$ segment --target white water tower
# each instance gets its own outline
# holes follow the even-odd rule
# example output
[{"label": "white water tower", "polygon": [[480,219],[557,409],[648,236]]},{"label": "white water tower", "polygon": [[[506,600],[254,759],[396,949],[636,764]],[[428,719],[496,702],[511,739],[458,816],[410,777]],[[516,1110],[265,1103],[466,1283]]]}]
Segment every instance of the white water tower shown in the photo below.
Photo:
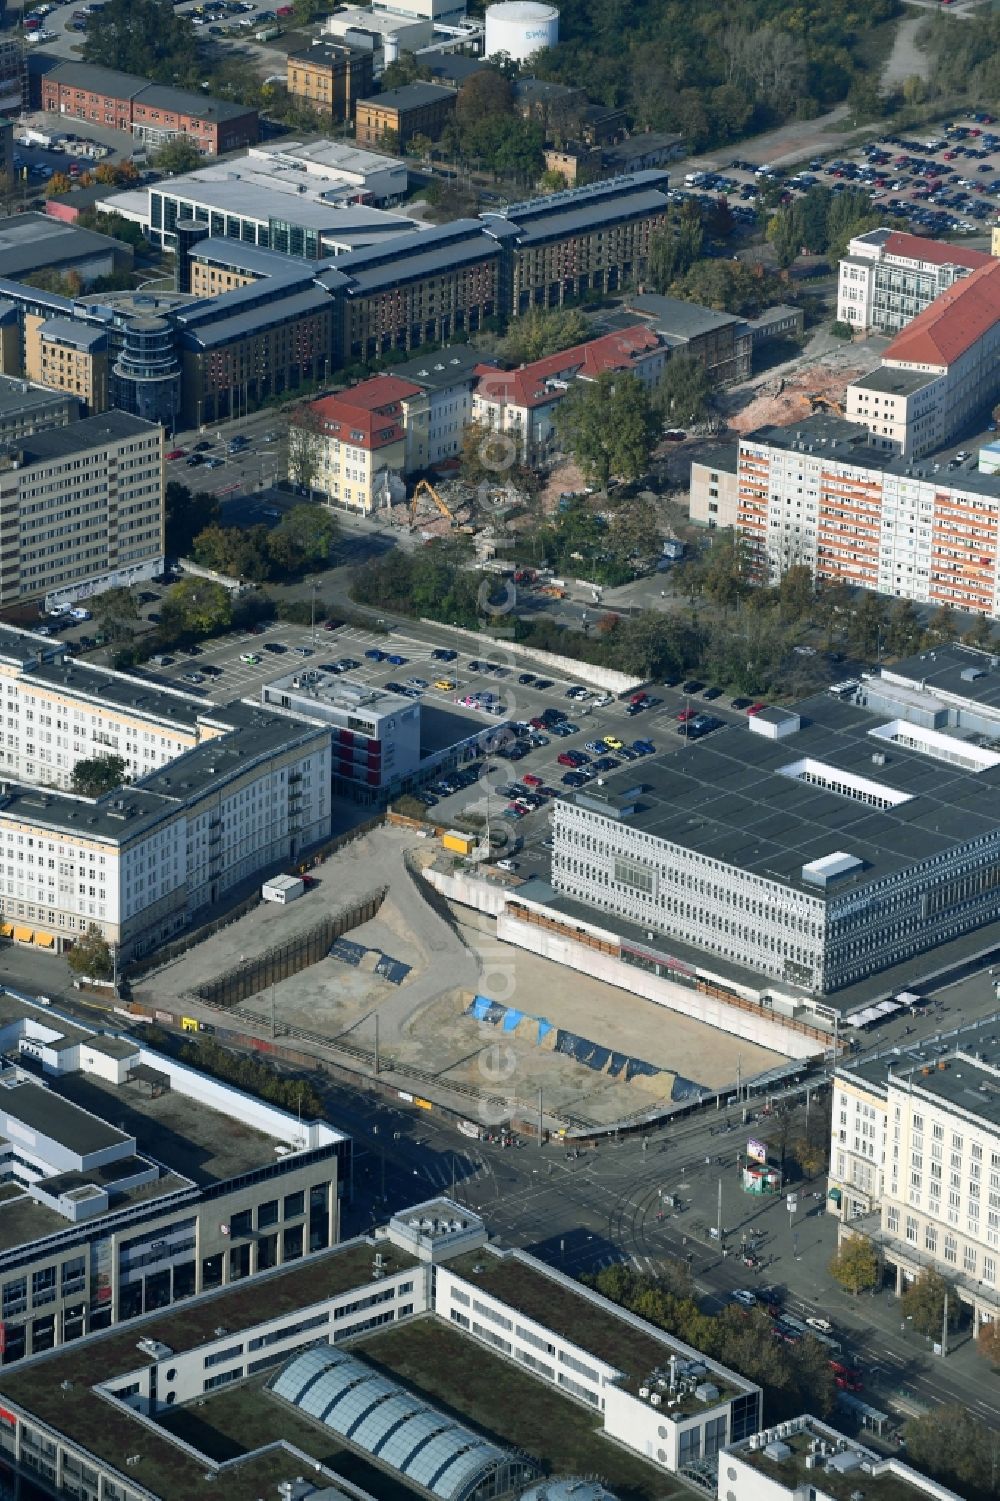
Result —
[{"label": "white water tower", "polygon": [[499,53],[506,53],[515,61],[524,62],[541,49],[554,46],[558,43],[559,25],[559,13],[557,7],[534,0],[501,0],[488,6],[485,13],[485,56],[489,58]]}]

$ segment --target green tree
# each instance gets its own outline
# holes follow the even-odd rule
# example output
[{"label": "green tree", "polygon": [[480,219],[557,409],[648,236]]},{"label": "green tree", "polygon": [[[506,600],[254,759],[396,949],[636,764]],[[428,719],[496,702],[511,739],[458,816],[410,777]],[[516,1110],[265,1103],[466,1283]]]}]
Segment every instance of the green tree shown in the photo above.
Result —
[{"label": "green tree", "polygon": [[178,135],[160,147],[153,158],[153,162],[158,171],[167,174],[183,174],[193,170],[203,163],[203,158],[197,147],[191,139],[183,135]]},{"label": "green tree", "polygon": [[97,925],[91,925],[87,932],[74,941],[74,945],[67,955],[67,962],[71,970],[75,975],[95,980],[111,980],[114,974],[114,961],[110,947]]},{"label": "green tree", "polygon": [[98,798],[103,794],[120,786],[125,781],[126,763],[122,757],[113,754],[93,758],[77,762],[72,773],[72,790],[79,795],[91,798]]},{"label": "green tree", "polygon": [[696,355],[678,354],[669,359],[652,396],[653,404],[668,425],[687,427],[704,420],[710,408],[712,383],[704,364]]},{"label": "green tree", "polygon": [[942,1331],[945,1299],[949,1299],[949,1327],[954,1327],[958,1320],[959,1311],[958,1300],[953,1289],[936,1269],[928,1267],[919,1273],[903,1292],[900,1302],[901,1309],[905,1317],[912,1321],[914,1329],[919,1333],[939,1337]]},{"label": "green tree", "polygon": [[678,279],[684,276],[701,256],[703,245],[703,229],[700,209],[696,203],[690,201],[683,204],[680,210],[670,214],[665,225],[651,234],[648,267],[648,277],[652,290],[663,294]]},{"label": "green tree", "polygon": [[129,587],[108,589],[88,602],[105,638],[111,641],[131,641],[139,615],[135,595]]},{"label": "green tree", "polygon": [[907,1422],[904,1429],[907,1461],[956,1490],[968,1501],[982,1501],[995,1497],[1000,1449],[995,1428],[978,1420],[964,1404],[941,1404]]},{"label": "green tree", "polygon": [[942,643],[954,642],[958,636],[958,623],[955,613],[949,605],[943,605],[936,610],[927,627],[928,634],[935,642]]},{"label": "green tree", "polygon": [[647,389],[634,374],[605,371],[594,382],[577,382],[564,401],[556,408],[555,421],[560,437],[586,472],[606,490],[612,475],[627,482],[636,480],[647,469],[655,437],[656,426]]},{"label": "green tree", "polygon": [[294,409],[290,417],[287,438],[287,471],[289,480],[311,496],[321,472],[326,443],[323,432],[322,420],[317,403],[302,403]]},{"label": "green tree", "polygon": [[478,123],[486,119],[510,116],[513,103],[513,91],[510,81],[492,68],[484,68],[466,79],[459,90],[455,103],[456,118],[462,126]]},{"label": "green tree", "polygon": [[190,635],[206,635],[225,628],[230,624],[232,613],[232,601],[230,593],[224,586],[209,579],[192,576],[170,586],[163,598],[161,612],[163,629],[177,636]]},{"label": "green tree", "polygon": [[856,1296],[862,1292],[874,1289],[880,1280],[881,1270],[877,1251],[870,1241],[862,1236],[851,1236],[843,1241],[829,1264],[830,1274],[841,1286]]},{"label": "green tree", "polygon": [[167,552],[172,556],[184,558],[191,555],[195,537],[208,527],[217,526],[220,510],[218,498],[210,492],[192,492],[188,487],[177,481],[169,481],[165,490],[165,532]]},{"label": "green tree", "polygon": [[874,659],[879,653],[880,646],[884,646],[887,617],[886,603],[877,594],[865,593],[850,617],[849,637],[853,648],[860,656]]},{"label": "green tree", "polygon": [[885,649],[890,655],[901,656],[918,651],[922,646],[925,634],[923,624],[913,602],[909,600],[898,600],[891,607],[885,633]]},{"label": "green tree", "polygon": [[263,525],[246,528],[223,528],[214,523],[195,536],[193,547],[195,562],[234,579],[264,582],[272,576],[272,564],[269,549],[269,529]]},{"label": "green tree", "polygon": [[798,202],[793,202],[778,209],[768,222],[767,229],[767,238],[773,249],[777,263],[785,269],[792,264],[803,248],[805,231],[802,210]]},{"label": "green tree", "polygon": [[131,73],[160,83],[193,82],[198,71],[198,44],[189,18],[178,14],[169,0],[107,0],[106,4],[90,18],[83,46],[83,57],[86,62]]},{"label": "green tree", "polygon": [[331,513],[319,504],[306,504],[295,505],[269,535],[268,550],[276,571],[286,576],[294,576],[311,566],[325,566],[329,560],[330,552],[337,535],[337,524]]},{"label": "green tree", "polygon": [[805,564],[796,564],[785,570],[781,577],[778,587],[779,602],[783,616],[792,621],[800,620],[810,614],[815,600],[815,587],[811,568]]},{"label": "green tree", "polygon": [[590,336],[590,328],[586,316],[580,309],[570,308],[547,310],[533,307],[514,320],[498,347],[498,353],[507,361],[513,364],[530,363],[583,342]]},{"label": "green tree", "polygon": [[992,650],[995,642],[992,624],[987,616],[979,615],[962,638],[965,645],[984,650]]}]

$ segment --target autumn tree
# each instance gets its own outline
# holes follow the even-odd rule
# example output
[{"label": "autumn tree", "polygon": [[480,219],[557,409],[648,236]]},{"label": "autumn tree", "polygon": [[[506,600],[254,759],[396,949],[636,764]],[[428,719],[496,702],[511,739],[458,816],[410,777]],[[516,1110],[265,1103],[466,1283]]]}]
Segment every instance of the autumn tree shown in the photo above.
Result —
[{"label": "autumn tree", "polygon": [[175,636],[190,635],[205,635],[224,628],[231,622],[232,602],[230,592],[221,584],[209,579],[192,576],[184,579],[173,585],[164,594],[161,611],[163,629]]},{"label": "autumn tree", "polygon": [[874,1289],[879,1282],[881,1271],[878,1253],[870,1241],[862,1236],[851,1236],[843,1241],[829,1264],[830,1274],[841,1286],[857,1297],[861,1292]]},{"label": "autumn tree", "polygon": [[981,1357],[988,1362],[994,1371],[1000,1370],[1000,1321],[992,1320],[981,1325],[978,1334],[976,1344],[977,1350]]},{"label": "autumn tree", "polygon": [[900,1302],[901,1310],[917,1332],[939,1338],[943,1327],[945,1300],[948,1299],[948,1315],[949,1327],[954,1327],[959,1316],[958,1298],[943,1276],[935,1268],[929,1267],[919,1273],[908,1285],[902,1295]]},{"label": "autumn tree", "polygon": [[628,482],[638,479],[648,466],[657,427],[647,389],[634,373],[605,371],[595,381],[577,382],[564,401],[556,408],[555,421],[560,438],[573,454],[585,472],[605,490],[613,476]]},{"label": "autumn tree", "polygon": [[654,406],[668,425],[683,428],[702,421],[707,416],[711,401],[712,383],[703,361],[693,355],[679,354],[669,359],[660,380],[654,390],[652,398]]},{"label": "autumn tree", "polygon": [[287,471],[289,480],[307,494],[311,496],[321,472],[326,444],[322,427],[322,419],[315,403],[304,403],[294,409],[289,422],[287,441]]},{"label": "autumn tree", "polygon": [[67,961],[70,969],[75,975],[95,980],[109,980],[113,978],[114,970],[114,959],[110,948],[100,929],[95,925],[91,925],[87,932],[75,940],[74,946],[67,955]]},{"label": "autumn tree", "polygon": [[121,587],[106,590],[89,601],[91,610],[105,637],[112,641],[121,641],[131,639],[140,614],[133,589]]}]

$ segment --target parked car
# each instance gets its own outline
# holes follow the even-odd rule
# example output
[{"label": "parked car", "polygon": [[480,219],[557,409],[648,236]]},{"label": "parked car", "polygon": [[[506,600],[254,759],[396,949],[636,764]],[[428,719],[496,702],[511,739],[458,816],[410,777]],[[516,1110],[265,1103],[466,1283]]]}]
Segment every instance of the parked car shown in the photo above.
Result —
[{"label": "parked car", "polygon": [[732,1296],[733,1301],[748,1309],[756,1306],[757,1302],[756,1296],[752,1291],[744,1289],[738,1289],[733,1291]]}]

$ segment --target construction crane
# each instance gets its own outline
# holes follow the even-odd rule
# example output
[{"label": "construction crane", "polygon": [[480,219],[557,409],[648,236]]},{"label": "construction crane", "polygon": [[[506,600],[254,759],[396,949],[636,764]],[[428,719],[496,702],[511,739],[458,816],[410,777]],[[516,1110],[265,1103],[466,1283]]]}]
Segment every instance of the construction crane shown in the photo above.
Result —
[{"label": "construction crane", "polygon": [[[429,496],[440,513],[447,518],[452,528],[459,528],[459,523],[449,507],[436,490],[427,480],[421,479],[415,487],[409,506],[409,522],[410,530],[414,530],[418,502],[421,496],[425,494]],[[462,530],[471,531],[471,528],[463,527]]]}]

